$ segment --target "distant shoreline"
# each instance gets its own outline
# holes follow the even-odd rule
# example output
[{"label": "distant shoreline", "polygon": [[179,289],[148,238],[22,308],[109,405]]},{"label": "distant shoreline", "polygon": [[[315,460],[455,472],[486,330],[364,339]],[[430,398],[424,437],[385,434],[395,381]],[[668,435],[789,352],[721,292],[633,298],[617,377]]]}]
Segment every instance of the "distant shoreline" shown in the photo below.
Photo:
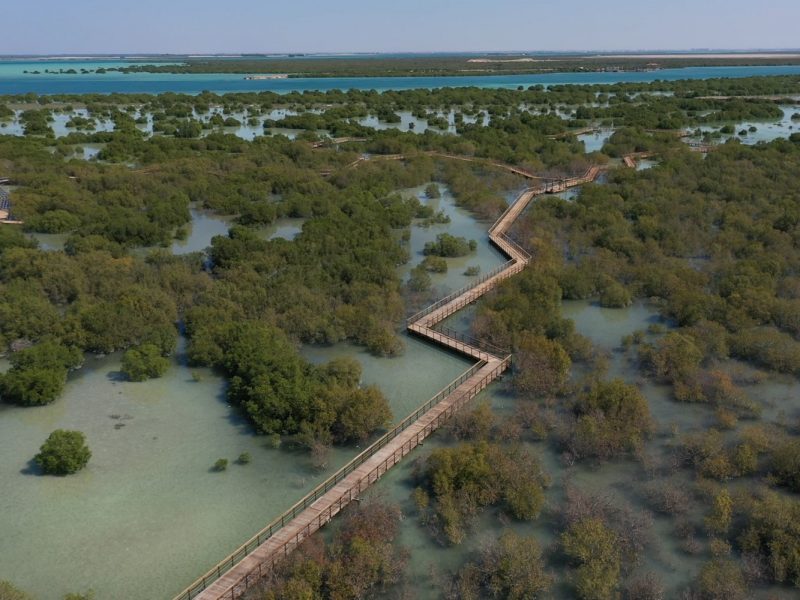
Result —
[{"label": "distant shoreline", "polygon": [[[17,96],[30,93],[44,95],[103,94],[156,94],[169,92],[197,94],[207,91],[221,94],[228,93],[315,91],[360,89],[382,91],[406,89],[450,87],[509,88],[562,85],[614,85],[618,83],[652,83],[660,81],[778,76],[800,78],[800,61],[784,65],[756,64],[735,66],[722,64],[695,67],[679,66],[648,66],[646,61],[640,61],[640,65],[626,65],[626,70],[618,70],[619,64],[610,67],[602,63],[594,63],[593,68],[565,69],[558,63],[546,64],[559,69],[543,69],[538,73],[515,73],[516,69],[483,69],[472,72],[460,71],[454,76],[452,71],[440,73],[430,70],[405,73],[376,68],[366,76],[359,76],[351,71],[338,76],[323,72],[306,75],[291,70],[284,73],[274,70],[261,73],[252,69],[237,73],[232,71],[223,74],[205,73],[164,73],[156,78],[144,70],[111,76],[99,74],[59,74],[51,65],[49,74],[23,74],[23,69],[37,68],[32,63],[19,65],[17,71],[0,74],[0,96]],[[286,75],[286,77],[245,80],[260,75]],[[65,70],[69,63],[63,63]]]},{"label": "distant shoreline", "polygon": [[657,53],[645,54],[599,54],[586,56],[585,59],[620,59],[629,58],[652,59],[684,59],[688,58],[701,59],[723,59],[727,60],[746,59],[775,59],[800,58],[800,52],[766,52],[762,53],[758,52],[738,53],[733,52],[729,53],[667,53],[661,54]]},{"label": "distant shoreline", "polygon": [[637,72],[689,67],[754,66],[772,65],[779,66],[800,65],[800,51],[786,52],[708,52],[693,53],[591,54],[574,55],[562,54],[455,54],[425,55],[395,54],[327,57],[323,56],[295,55],[281,57],[255,56],[224,56],[204,58],[188,57],[181,59],[174,56],[133,61],[120,59],[114,65],[97,61],[96,65],[83,65],[67,60],[50,62],[32,61],[28,74],[39,75],[39,65],[48,66],[44,73],[87,74],[123,73],[236,75],[247,80],[272,80],[304,78],[381,77],[453,77],[466,76],[543,74],[555,72]]},{"label": "distant shoreline", "polygon": [[248,75],[243,78],[246,80],[269,80],[288,79],[290,74],[263,74],[261,75]]},{"label": "distant shoreline", "polygon": [[347,58],[351,57],[372,58],[385,58],[406,56],[418,58],[433,57],[457,57],[461,56],[482,57],[537,57],[556,58],[561,57],[578,58],[611,57],[616,58],[649,57],[667,58],[706,57],[735,58],[755,57],[778,58],[792,55],[800,56],[800,47],[781,49],[707,49],[694,51],[688,50],[617,50],[613,51],[595,50],[571,50],[559,51],[537,50],[522,50],[508,51],[504,50],[429,52],[287,52],[261,53],[115,53],[23,54],[0,54],[0,61],[11,60],[51,60],[55,61],[116,60],[123,61],[201,59],[257,59],[310,58]]}]

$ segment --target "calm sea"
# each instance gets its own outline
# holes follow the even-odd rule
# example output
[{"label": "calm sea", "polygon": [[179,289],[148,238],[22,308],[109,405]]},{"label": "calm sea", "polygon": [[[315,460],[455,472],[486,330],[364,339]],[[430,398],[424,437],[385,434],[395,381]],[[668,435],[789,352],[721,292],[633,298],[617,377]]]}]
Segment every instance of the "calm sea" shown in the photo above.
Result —
[{"label": "calm sea", "polygon": [[[514,88],[518,86],[569,84],[611,84],[621,82],[650,82],[658,80],[668,81],[685,79],[736,78],[755,76],[800,74],[800,65],[780,66],[696,67],[643,72],[575,73],[555,73],[528,75],[473,76],[453,77],[371,77],[305,78],[274,80],[245,80],[242,74],[165,74],[161,73],[51,74],[43,73],[44,69],[92,69],[102,66],[107,68],[133,64],[129,61],[95,61],[53,60],[49,61],[0,61],[0,94],[25,94],[146,93],[179,92],[193,94],[208,91],[219,93],[272,91],[278,93],[312,90],[357,89],[382,91],[421,88],[457,87]],[[23,71],[41,71],[37,76]]]}]

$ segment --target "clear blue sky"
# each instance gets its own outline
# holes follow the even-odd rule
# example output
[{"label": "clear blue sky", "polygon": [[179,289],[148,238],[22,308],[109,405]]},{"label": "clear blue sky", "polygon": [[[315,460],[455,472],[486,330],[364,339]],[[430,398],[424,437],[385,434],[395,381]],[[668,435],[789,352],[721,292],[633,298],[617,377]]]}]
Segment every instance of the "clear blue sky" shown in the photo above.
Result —
[{"label": "clear blue sky", "polygon": [[384,0],[138,0],[131,2],[100,0],[5,0],[0,11],[0,54],[36,54],[115,52],[124,53],[322,52],[415,51],[687,49],[696,48],[788,48],[800,46],[800,0],[405,0],[388,2]]}]

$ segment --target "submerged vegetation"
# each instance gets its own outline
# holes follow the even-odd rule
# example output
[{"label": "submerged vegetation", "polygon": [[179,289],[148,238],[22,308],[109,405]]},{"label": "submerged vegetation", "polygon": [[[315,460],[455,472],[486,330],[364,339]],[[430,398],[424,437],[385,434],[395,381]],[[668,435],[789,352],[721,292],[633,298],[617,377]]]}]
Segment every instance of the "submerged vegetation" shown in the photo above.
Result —
[{"label": "submerged vegetation", "polygon": [[453,448],[437,449],[431,453],[419,475],[419,484],[414,493],[416,503],[422,512],[424,522],[436,533],[452,544],[459,544],[465,538],[465,520],[483,507],[500,503],[516,519],[528,520],[536,518],[540,513],[544,500],[543,486],[549,481],[535,457],[519,450],[508,450],[482,442],[474,444],[466,444]]}]

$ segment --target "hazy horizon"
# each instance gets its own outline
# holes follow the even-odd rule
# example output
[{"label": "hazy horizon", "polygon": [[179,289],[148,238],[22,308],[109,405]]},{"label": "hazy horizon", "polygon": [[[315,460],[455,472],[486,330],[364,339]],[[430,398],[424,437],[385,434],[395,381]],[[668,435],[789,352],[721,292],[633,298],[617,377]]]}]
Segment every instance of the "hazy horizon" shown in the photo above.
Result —
[{"label": "hazy horizon", "polygon": [[[11,24],[0,39],[0,55],[12,55],[255,54],[473,53],[494,52],[633,52],[694,51],[711,49],[768,50],[796,48],[798,43],[794,25],[800,15],[800,4],[793,0],[769,0],[760,4],[747,0],[678,0],[668,3],[641,0],[609,0],[600,7],[587,0],[560,1],[496,0],[492,5],[474,0],[408,0],[401,5],[386,7],[362,0],[339,0],[335,5],[316,0],[301,0],[273,5],[253,0],[235,0],[224,5],[206,0],[140,1],[135,4],[118,5],[97,0],[76,0],[70,3],[43,0],[34,12],[20,2],[4,8],[4,21]],[[502,50],[527,46],[529,50]]]},{"label": "hazy horizon", "polygon": [[391,55],[504,55],[561,55],[565,56],[582,54],[589,55],[604,55],[612,53],[637,55],[644,54],[709,54],[732,53],[785,53],[800,52],[800,46],[769,48],[765,47],[695,48],[626,48],[615,49],[593,48],[562,50],[518,50],[510,49],[429,51],[409,50],[387,51],[349,51],[345,50],[333,52],[317,51],[244,51],[208,52],[200,50],[189,52],[166,52],[140,51],[119,52],[104,50],[93,52],[27,53],[0,53],[0,58],[40,58],[55,57],[60,58],[83,57],[145,57],[166,56],[189,57],[231,57],[246,56],[284,57],[289,55],[318,56]]}]

